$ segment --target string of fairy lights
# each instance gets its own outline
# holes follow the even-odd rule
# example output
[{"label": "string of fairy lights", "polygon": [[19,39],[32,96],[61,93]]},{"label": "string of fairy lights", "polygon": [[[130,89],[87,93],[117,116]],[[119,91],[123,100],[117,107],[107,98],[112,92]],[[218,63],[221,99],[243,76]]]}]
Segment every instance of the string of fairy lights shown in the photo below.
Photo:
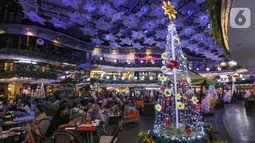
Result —
[{"label": "string of fairy lights", "polygon": [[[205,136],[205,133],[202,125],[201,106],[199,106],[197,97],[194,95],[191,84],[191,80],[189,77],[188,69],[186,60],[188,59],[184,55],[181,47],[181,43],[177,33],[175,25],[172,21],[175,17],[176,13],[173,6],[170,2],[165,2],[163,7],[170,20],[170,24],[168,26],[168,32],[166,40],[167,43],[165,52],[162,55],[163,65],[161,68],[162,73],[158,77],[161,82],[161,86],[160,89],[161,95],[158,95],[155,99],[156,118],[154,123],[153,132],[157,137],[163,140],[172,141],[183,142],[190,141],[199,140]],[[183,133],[170,135],[162,131],[168,129],[173,130],[185,127]],[[175,125],[172,123],[176,123],[176,127],[172,127]],[[177,81],[175,76],[177,75]],[[196,134],[192,134],[193,131]]]}]

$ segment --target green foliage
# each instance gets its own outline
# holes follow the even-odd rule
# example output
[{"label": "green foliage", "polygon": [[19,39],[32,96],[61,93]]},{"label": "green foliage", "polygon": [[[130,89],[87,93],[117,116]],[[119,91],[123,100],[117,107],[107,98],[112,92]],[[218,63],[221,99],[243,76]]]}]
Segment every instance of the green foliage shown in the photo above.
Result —
[{"label": "green foliage", "polygon": [[146,132],[140,132],[137,136],[140,143],[155,143],[155,142],[151,135],[150,135]]},{"label": "green foliage", "polygon": [[205,0],[207,5],[207,12],[209,16],[210,23],[211,29],[211,34],[213,35],[216,42],[219,47],[223,47],[223,40],[221,28],[221,0]]}]

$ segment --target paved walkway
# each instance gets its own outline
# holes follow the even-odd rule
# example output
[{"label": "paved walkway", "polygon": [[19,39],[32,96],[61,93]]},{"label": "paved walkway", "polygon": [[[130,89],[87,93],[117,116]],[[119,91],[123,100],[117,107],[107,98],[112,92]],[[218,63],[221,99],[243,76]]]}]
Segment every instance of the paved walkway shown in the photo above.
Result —
[{"label": "paved walkway", "polygon": [[231,138],[234,143],[255,143],[255,118],[248,116],[247,117],[246,111],[244,105],[244,103],[239,103],[241,104],[233,104],[228,107],[223,115],[223,121],[226,128]]}]

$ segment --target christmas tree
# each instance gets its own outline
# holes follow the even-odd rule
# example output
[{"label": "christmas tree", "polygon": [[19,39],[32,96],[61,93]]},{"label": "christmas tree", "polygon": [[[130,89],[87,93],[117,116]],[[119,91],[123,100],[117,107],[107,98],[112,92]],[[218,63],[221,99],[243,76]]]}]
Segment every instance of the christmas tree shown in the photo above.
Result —
[{"label": "christmas tree", "polygon": [[165,10],[165,14],[169,16],[170,22],[168,26],[168,34],[166,40],[167,42],[165,51],[162,55],[163,64],[165,64],[161,67],[162,73],[158,77],[161,84],[161,95],[157,96],[155,101],[156,117],[152,133],[155,136],[162,142],[190,142],[195,141],[202,140],[205,135],[201,120],[202,120],[201,111],[201,104],[198,104],[199,100],[195,96],[192,88],[188,70],[186,62],[187,59],[184,55],[181,47],[181,43],[177,33],[175,25],[172,21],[175,17],[177,13],[175,10],[173,5],[169,2],[164,2],[163,9]]},{"label": "christmas tree", "polygon": [[212,85],[208,87],[210,88],[209,89],[205,97],[202,102],[203,108],[204,113],[212,113],[214,109],[214,108],[216,105],[218,98],[218,96],[214,86]]}]

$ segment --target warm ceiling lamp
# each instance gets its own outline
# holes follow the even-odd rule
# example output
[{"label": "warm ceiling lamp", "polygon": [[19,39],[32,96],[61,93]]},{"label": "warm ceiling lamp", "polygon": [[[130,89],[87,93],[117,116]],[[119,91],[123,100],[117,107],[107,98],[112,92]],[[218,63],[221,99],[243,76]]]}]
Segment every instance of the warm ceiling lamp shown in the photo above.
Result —
[{"label": "warm ceiling lamp", "polygon": [[220,65],[222,67],[226,67],[227,65],[227,63],[225,62],[221,62]]}]

